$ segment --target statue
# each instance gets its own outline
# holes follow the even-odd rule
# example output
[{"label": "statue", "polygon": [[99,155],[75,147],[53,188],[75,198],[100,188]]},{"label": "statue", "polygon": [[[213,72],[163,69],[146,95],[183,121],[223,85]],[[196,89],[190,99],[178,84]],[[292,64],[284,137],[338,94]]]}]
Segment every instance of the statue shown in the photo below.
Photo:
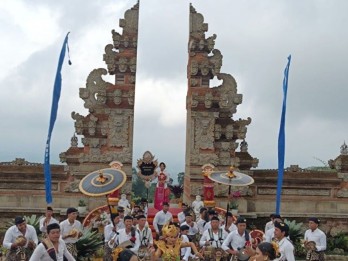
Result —
[{"label": "statue", "polygon": [[203,206],[204,208],[204,202],[202,200],[200,195],[197,195],[196,198],[196,200],[192,202],[192,207],[197,218],[199,218],[200,214],[200,210]]},{"label": "statue", "polygon": [[118,203],[118,206],[120,206],[124,208],[125,210],[125,215],[129,215],[128,214],[130,211],[130,204],[127,198],[126,199],[126,194],[121,194],[121,198]]}]

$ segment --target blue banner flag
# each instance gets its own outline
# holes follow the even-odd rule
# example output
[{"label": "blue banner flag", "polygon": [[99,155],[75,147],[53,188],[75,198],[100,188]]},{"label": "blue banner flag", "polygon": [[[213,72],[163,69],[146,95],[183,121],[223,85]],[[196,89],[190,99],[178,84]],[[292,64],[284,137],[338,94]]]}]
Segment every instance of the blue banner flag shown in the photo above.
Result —
[{"label": "blue banner flag", "polygon": [[[68,37],[69,33],[67,33],[60,53],[57,70],[54,85],[51,110],[50,120],[48,133],[45,150],[44,167],[45,184],[46,198],[46,203],[51,205],[52,201],[51,179],[50,158],[50,144],[51,136],[57,116],[58,106],[59,101],[60,97],[62,80],[61,71],[65,56],[66,48],[69,56]],[[69,64],[71,64],[70,59],[69,60]]]},{"label": "blue banner flag", "polygon": [[288,58],[288,62],[286,67],[284,71],[283,88],[283,101],[281,119],[279,132],[278,139],[278,176],[277,185],[276,206],[276,214],[280,214],[281,195],[282,189],[283,179],[284,169],[285,147],[285,124],[286,106],[287,94],[289,69],[291,60],[291,55],[289,55]]}]

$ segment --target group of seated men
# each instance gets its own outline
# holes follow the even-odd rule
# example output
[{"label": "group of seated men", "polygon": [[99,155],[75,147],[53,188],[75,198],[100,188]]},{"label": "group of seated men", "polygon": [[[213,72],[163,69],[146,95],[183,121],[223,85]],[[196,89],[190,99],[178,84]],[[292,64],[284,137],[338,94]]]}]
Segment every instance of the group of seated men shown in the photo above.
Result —
[{"label": "group of seated men", "polygon": [[[67,219],[59,223],[52,216],[53,211],[51,207],[47,207],[46,216],[40,220],[40,230],[47,235],[38,246],[38,238],[34,227],[28,225],[23,217],[15,217],[15,224],[7,230],[3,242],[3,246],[8,249],[7,261],[26,260],[32,261],[45,260],[63,260],[74,261],[77,257],[76,243],[82,234],[82,224],[76,219],[79,212],[74,208],[67,208]],[[253,255],[253,249],[249,246],[259,243],[255,241],[246,229],[247,225],[246,219],[242,217],[235,218],[228,212],[225,217],[221,217],[214,209],[200,208],[200,217],[195,217],[193,212],[189,210],[187,204],[182,204],[182,210],[178,215],[177,227],[180,232],[179,236],[183,242],[194,242],[199,247],[207,260],[212,260],[218,255],[222,258],[218,260],[230,260],[232,256],[241,259]],[[151,229],[148,224],[146,215],[141,206],[135,206],[128,215],[122,207],[118,208],[118,213],[110,215],[110,223],[104,227],[104,261],[114,261],[113,253],[115,248],[122,245],[130,251],[131,255],[146,257],[142,260],[150,260],[156,248]],[[289,227],[284,223],[279,215],[271,214],[271,220],[265,227],[263,241],[270,242],[276,241],[279,246],[279,260],[295,261],[293,245],[289,238]],[[314,247],[308,249],[308,260],[323,260],[326,247],[326,236],[318,227],[320,221],[316,218],[309,218],[309,229],[305,232],[304,242],[314,242]],[[164,201],[162,210],[157,212],[153,220],[153,226],[156,232],[156,239],[162,239],[162,228],[165,224],[173,223],[173,216],[170,212],[169,204]],[[191,260],[196,257],[188,246],[180,250],[181,260]]]}]

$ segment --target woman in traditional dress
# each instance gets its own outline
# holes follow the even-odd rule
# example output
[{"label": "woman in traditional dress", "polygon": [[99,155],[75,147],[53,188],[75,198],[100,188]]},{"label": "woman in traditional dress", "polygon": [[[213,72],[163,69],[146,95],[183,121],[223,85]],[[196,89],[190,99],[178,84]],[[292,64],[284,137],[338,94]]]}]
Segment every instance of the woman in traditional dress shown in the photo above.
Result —
[{"label": "woman in traditional dress", "polygon": [[154,201],[154,207],[158,210],[162,210],[162,206],[163,202],[169,202],[169,194],[170,192],[168,186],[167,188],[168,175],[165,170],[166,166],[164,162],[161,162],[159,166],[160,167],[159,174],[157,174],[158,182],[156,186]]},{"label": "woman in traditional dress", "polygon": [[165,224],[162,229],[162,233],[163,239],[153,242],[156,244],[157,248],[156,252],[155,252],[153,260],[159,260],[160,257],[162,261],[180,261],[180,248],[191,247],[196,256],[200,258],[203,258],[202,254],[198,252],[196,246],[191,242],[182,242],[182,240],[179,236],[179,231],[177,227],[173,224]]}]

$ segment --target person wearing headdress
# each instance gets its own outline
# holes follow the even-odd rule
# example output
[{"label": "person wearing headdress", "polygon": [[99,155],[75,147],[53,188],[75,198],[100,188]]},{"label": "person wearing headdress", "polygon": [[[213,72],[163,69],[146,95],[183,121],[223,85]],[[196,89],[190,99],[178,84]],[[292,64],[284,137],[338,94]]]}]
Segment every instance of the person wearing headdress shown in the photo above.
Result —
[{"label": "person wearing headdress", "polygon": [[157,249],[154,255],[155,258],[161,258],[162,261],[167,261],[180,260],[180,248],[191,247],[196,256],[200,258],[204,258],[198,251],[194,243],[190,242],[182,242],[182,239],[178,237],[179,235],[179,231],[177,227],[173,224],[167,224],[163,226],[162,231],[163,239],[155,241],[154,242],[157,247]]},{"label": "person wearing headdress", "polygon": [[167,183],[169,178],[169,174],[165,171],[166,165],[163,161],[159,165],[160,171],[159,169],[159,173],[157,176],[158,181],[156,186],[154,198],[154,207],[158,210],[162,210],[163,202],[168,202],[169,200],[169,194],[170,192],[168,186],[167,188]]},{"label": "person wearing headdress", "polygon": [[221,248],[227,252],[229,254],[234,257],[237,257],[238,259],[242,259],[241,256],[245,256],[244,248],[251,246],[251,237],[249,233],[246,229],[247,223],[246,219],[242,217],[238,217],[237,221],[236,222],[237,230],[235,230],[229,233],[225,240],[224,240]]},{"label": "person wearing headdress", "polygon": [[53,219],[53,210],[51,206],[48,206],[46,209],[45,217],[42,217],[39,221],[39,228],[41,232],[46,233],[47,231],[46,229],[49,224],[51,224],[55,223],[59,224],[58,219],[57,221],[54,217]]},{"label": "person wearing headdress", "polygon": [[60,227],[58,223],[53,223],[48,225],[46,230],[47,236],[35,249],[29,261],[58,261],[62,260],[67,261],[75,261],[75,259],[70,253],[67,249],[65,242],[60,238]]},{"label": "person wearing headdress", "polygon": [[319,219],[315,217],[311,217],[308,221],[310,222],[308,223],[309,229],[305,231],[304,239],[304,244],[307,250],[307,259],[305,260],[314,261],[321,261],[325,260],[324,250],[325,251],[327,247],[327,238],[324,232],[318,228],[320,221]]},{"label": "person wearing headdress", "polygon": [[295,261],[294,252],[294,247],[290,240],[288,239],[289,233],[289,228],[287,224],[282,222],[276,222],[274,223],[275,229],[274,235],[278,242],[279,248],[280,257],[274,260],[281,261],[285,260],[288,261]]},{"label": "person wearing headdress", "polygon": [[6,231],[3,242],[3,247],[9,250],[6,257],[6,261],[13,261],[28,260],[32,253],[38,243],[38,239],[36,231],[34,227],[28,224],[25,219],[21,216],[17,216],[14,221],[15,221],[15,225],[12,226]]},{"label": "person wearing headdress", "polygon": [[60,225],[60,230],[62,238],[66,244],[68,250],[74,258],[77,258],[77,248],[76,243],[78,240],[82,235],[82,226],[81,222],[77,220],[78,212],[79,211],[75,208],[71,207],[67,209],[67,219],[61,222]]}]

